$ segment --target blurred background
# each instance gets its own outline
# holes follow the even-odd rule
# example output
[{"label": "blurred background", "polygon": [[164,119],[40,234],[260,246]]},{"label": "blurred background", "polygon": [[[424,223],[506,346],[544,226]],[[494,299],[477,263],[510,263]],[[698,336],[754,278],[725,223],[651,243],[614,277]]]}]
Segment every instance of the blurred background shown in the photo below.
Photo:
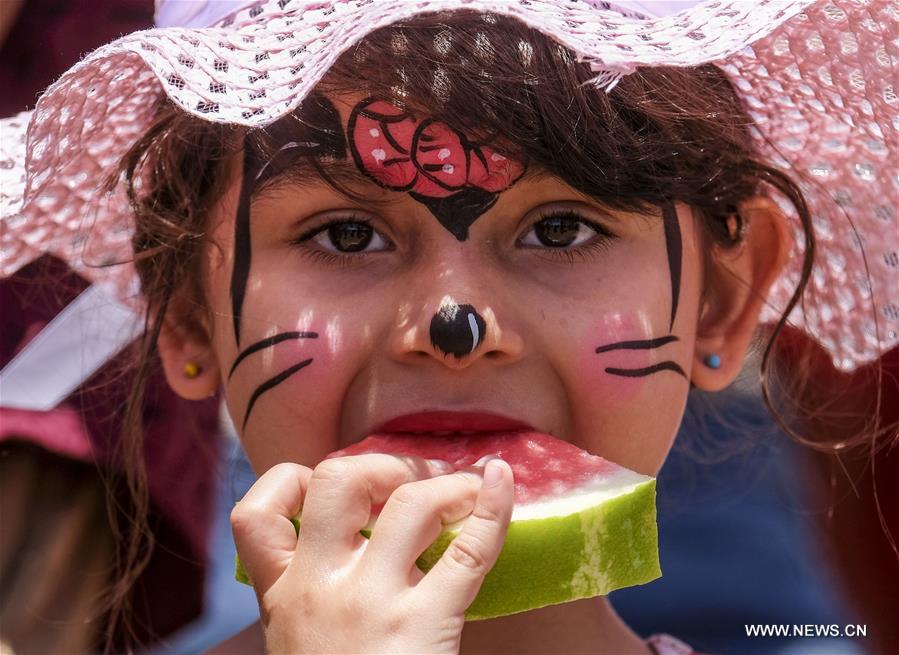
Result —
[{"label": "blurred background", "polygon": [[[662,578],[648,585],[614,592],[610,598],[622,617],[641,635],[668,631],[703,652],[738,655],[863,654],[893,655],[899,651],[899,560],[885,534],[899,532],[899,455],[894,448],[831,456],[796,445],[774,426],[750,374],[719,395],[691,393],[687,415],[672,453],[659,477],[658,502]],[[145,407],[151,526],[158,536],[149,565],[129,596],[133,615],[127,630],[107,635],[101,598],[121,549],[107,511],[107,493],[113,494],[121,520],[129,511],[124,490],[115,486],[117,417],[128,381],[120,372],[129,355],[127,349],[51,412],[15,410],[0,408],[0,653],[91,653],[109,646],[118,653],[132,637],[151,653],[200,653],[259,618],[252,590],[233,581],[234,549],[227,518],[231,508],[255,479],[218,399],[192,404],[174,396],[157,374]],[[152,0],[1,0],[0,5],[0,118],[33,108],[42,91],[87,52],[131,31],[153,27]],[[0,283],[0,369],[25,348],[47,323],[88,285],[59,261],[46,256]],[[865,625],[868,635],[861,639],[748,637],[745,624]],[[884,356],[883,420],[899,421],[899,350]],[[867,370],[849,376],[835,372],[821,354],[820,375],[836,388],[859,387],[859,394],[872,394]],[[873,496],[875,471],[880,512]]]}]

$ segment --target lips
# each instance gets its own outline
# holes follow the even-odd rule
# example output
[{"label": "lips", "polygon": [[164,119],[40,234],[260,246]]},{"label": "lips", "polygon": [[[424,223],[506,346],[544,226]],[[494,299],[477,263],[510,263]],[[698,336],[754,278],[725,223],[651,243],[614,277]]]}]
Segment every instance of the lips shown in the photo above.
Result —
[{"label": "lips", "polygon": [[454,433],[507,432],[525,430],[534,430],[532,426],[517,420],[490,413],[482,412],[427,411],[398,416],[388,421],[377,428],[375,433],[417,433],[424,432],[437,434],[444,433]]}]

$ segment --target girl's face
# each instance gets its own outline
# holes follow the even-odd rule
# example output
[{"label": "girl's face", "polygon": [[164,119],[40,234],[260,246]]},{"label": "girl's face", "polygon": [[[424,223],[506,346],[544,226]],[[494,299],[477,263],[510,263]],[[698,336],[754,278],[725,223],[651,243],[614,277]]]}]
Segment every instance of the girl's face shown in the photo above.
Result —
[{"label": "girl's face", "polygon": [[283,179],[263,187],[241,214],[242,171],[237,171],[228,192],[215,209],[205,288],[214,318],[213,341],[230,413],[258,473],[285,459],[312,467],[332,451],[360,440],[394,417],[429,410],[487,412],[515,419],[642,473],[654,475],[663,462],[681,420],[689,387],[700,294],[698,239],[689,207],[679,205],[645,215],[611,212],[563,182],[439,124],[362,97],[330,97],[345,138],[346,157],[324,165],[341,167],[340,180],[367,200],[352,201],[315,175],[303,181]]}]

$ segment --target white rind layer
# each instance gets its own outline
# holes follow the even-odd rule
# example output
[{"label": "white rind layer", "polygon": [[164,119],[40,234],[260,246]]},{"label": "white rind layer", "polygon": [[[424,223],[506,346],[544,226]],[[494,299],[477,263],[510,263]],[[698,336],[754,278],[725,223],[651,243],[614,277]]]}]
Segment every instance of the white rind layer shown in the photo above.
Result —
[{"label": "white rind layer", "polygon": [[575,489],[555,495],[548,501],[518,505],[513,508],[512,521],[520,520],[543,519],[551,517],[560,517],[578,513],[616,497],[633,492],[637,486],[654,478],[623,468],[611,473],[604,473]]},{"label": "white rind layer", "polygon": [[[641,484],[654,479],[649,476],[643,475],[622,467],[613,472],[599,474],[592,480],[576,488],[552,497],[551,500],[514,506],[511,521],[520,521],[536,519],[557,518],[580,513],[589,508],[599,505],[608,500],[631,493]],[[444,529],[452,532],[460,530],[466,519],[445,524]],[[378,517],[371,517],[364,529],[373,530]]]}]

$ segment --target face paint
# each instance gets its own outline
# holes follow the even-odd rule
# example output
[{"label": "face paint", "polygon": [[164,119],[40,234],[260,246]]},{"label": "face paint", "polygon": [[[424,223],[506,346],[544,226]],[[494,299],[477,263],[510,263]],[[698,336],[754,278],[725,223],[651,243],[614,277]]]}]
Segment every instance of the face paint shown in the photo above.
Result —
[{"label": "face paint", "polygon": [[243,167],[244,173],[235,221],[234,242],[234,255],[231,282],[232,322],[236,345],[240,345],[241,316],[251,262],[250,233],[250,199],[257,174],[257,170],[247,148],[245,149]]},{"label": "face paint", "polygon": [[[671,285],[671,305],[669,330],[673,328],[679,299],[682,256],[682,241],[676,209],[673,203],[666,203],[662,208],[662,217]],[[679,364],[671,360],[666,360],[646,366],[630,367],[608,366],[604,368],[606,373],[620,377],[633,378],[644,377],[664,371],[671,371],[687,379],[687,375]],[[647,339],[623,340],[601,345],[595,349],[596,355],[618,350],[650,351],[679,340],[675,335],[670,335]]]},{"label": "face paint", "polygon": [[613,343],[628,341],[636,341],[650,329],[645,316],[613,312],[602,315],[596,323],[585,332],[580,352],[586,353],[577,364],[577,378],[584,391],[594,398],[600,398],[620,406],[633,401],[640,393],[645,385],[645,381],[637,378],[622,378],[609,375],[605,368],[641,368],[654,362],[650,352],[641,350],[613,349],[597,357],[596,340]]},{"label": "face paint", "polygon": [[369,98],[355,105],[349,118],[347,132],[349,148],[357,167],[375,182],[388,189],[407,192],[416,200],[424,204],[444,227],[460,241],[467,240],[470,225],[496,202],[498,193],[508,188],[524,174],[525,166],[501,155],[488,146],[468,139],[465,135],[434,119],[417,120],[412,114],[385,101]]},{"label": "face paint", "polygon": [[618,342],[597,347],[595,353],[599,353],[622,349],[631,350],[645,350],[657,348],[673,341],[677,341],[677,337],[670,335],[669,336],[647,340],[634,340]]},{"label": "face paint", "polygon": [[299,371],[312,363],[314,359],[310,358],[296,364],[267,380],[254,390],[248,403],[242,424],[242,431],[245,430],[250,414],[256,402],[261,395],[277,386]]},{"label": "face paint", "polygon": [[[346,158],[346,145],[338,111],[330,101],[319,94],[311,94],[302,107],[302,118],[298,134],[296,117],[288,116],[265,129],[272,139],[284,143],[271,158],[264,160],[245,143],[242,180],[235,222],[234,241],[234,262],[231,275],[230,294],[232,306],[232,323],[236,344],[240,346],[241,330],[241,319],[252,258],[250,219],[250,203],[252,195],[262,184],[283,172],[295,158],[303,156]],[[293,331],[272,336],[252,344],[239,353],[229,372],[229,380],[238,366],[249,356],[285,341],[296,339],[317,338],[317,332]],[[247,406],[242,423],[243,431],[258,398],[313,362],[309,357],[265,381],[253,391]],[[299,138],[290,141],[288,135]]]},{"label": "face paint", "polygon": [[670,370],[680,375],[686,379],[687,377],[684,371],[676,362],[670,361],[664,361],[647,367],[636,369],[627,369],[610,367],[605,369],[606,372],[615,375],[625,377],[644,377],[662,371]]},{"label": "face paint", "polygon": [[238,366],[244,359],[250,355],[288,340],[314,338],[318,338],[317,332],[308,332],[292,331],[278,334],[258,341],[241,351],[235,360],[229,372],[228,378],[230,380]]},{"label": "face paint", "polygon": [[299,156],[346,158],[347,145],[359,170],[380,185],[396,191],[405,191],[428,208],[438,221],[460,241],[467,239],[469,226],[496,202],[498,193],[508,188],[524,174],[525,166],[500,154],[487,145],[470,140],[463,134],[434,119],[418,120],[409,113],[385,101],[369,98],[357,104],[350,115],[346,136],[337,110],[327,97],[313,93],[303,104],[297,116],[291,115],[264,129],[273,143],[284,143],[268,162],[245,146],[242,181],[234,231],[234,263],[231,282],[232,320],[236,344],[240,344],[241,316],[251,264],[250,202],[254,192],[268,180],[280,174]]},{"label": "face paint", "polygon": [[474,352],[483,341],[486,336],[486,323],[473,306],[468,304],[458,305],[452,302],[443,304],[432,318],[430,325],[430,337],[432,345],[439,350],[459,358]]},{"label": "face paint", "polygon": [[[634,340],[619,342],[597,347],[595,352],[598,354],[616,350],[652,350],[678,340],[676,336],[670,335],[664,337],[646,340]],[[642,377],[663,370],[672,370],[686,377],[681,367],[672,361],[664,361],[653,365],[639,368],[630,368],[608,367],[604,370],[609,374],[627,377]]]},{"label": "face paint", "polygon": [[[273,347],[283,342],[301,339],[318,339],[318,333],[306,331],[293,331],[277,334],[260,340],[252,344],[239,353],[231,367],[228,377],[229,381],[240,364],[245,361],[247,357]],[[242,429],[245,428],[251,412],[258,398],[267,391],[275,387],[300,370],[312,363],[313,359],[309,358],[287,368],[280,373],[264,382],[255,389],[251,396],[244,414],[244,418],[242,422]]]},{"label": "face paint", "polygon": [[264,160],[245,143],[244,149],[243,176],[235,221],[234,242],[234,262],[231,279],[232,321],[236,344],[240,346],[241,316],[251,264],[250,203],[253,194],[262,184],[283,172],[298,157],[317,157],[328,156],[340,159],[346,159],[346,143],[338,111],[328,99],[318,93],[312,93],[301,106],[302,118],[299,122],[292,114],[264,129],[274,143],[284,143],[270,159]]},{"label": "face paint", "polygon": [[671,292],[672,298],[669,331],[673,330],[679,299],[682,257],[682,241],[678,219],[674,203],[666,203],[662,208],[662,216],[671,282]]},{"label": "face paint", "polygon": [[[554,176],[522,176],[509,194],[468,231],[476,239],[483,231],[498,239],[495,248],[454,248],[455,260],[420,255],[421,244],[452,243],[445,227],[405,191],[393,195],[371,181],[349,155],[339,161],[315,158],[328,135],[301,131],[295,115],[283,134],[253,133],[244,187],[252,193],[251,240],[247,232],[242,248],[252,248],[252,265],[234,275],[232,246],[209,249],[206,271],[216,355],[223,366],[228,406],[254,468],[261,473],[282,460],[313,466],[331,451],[361,439],[389,417],[430,407],[483,407],[524,421],[641,472],[651,473],[660,466],[682,414],[688,387],[679,371],[650,368],[665,362],[679,363],[686,373],[694,345],[693,329],[666,330],[664,324],[681,314],[683,326],[700,314],[701,276],[692,215],[678,204],[676,217],[659,206],[645,229],[624,223],[613,246],[572,260],[518,247],[518,221],[556,205],[593,205],[578,191]],[[331,219],[354,218],[358,212],[397,237],[398,250],[371,256],[372,267],[347,268],[304,256],[293,241]],[[234,243],[241,179],[227,189],[227,201],[215,206],[210,241],[220,244]],[[366,96],[335,97],[334,131],[345,136],[351,112]],[[396,183],[435,184],[408,158],[413,174]],[[361,195],[348,198],[325,183],[329,175]],[[489,350],[499,355],[465,371],[458,368]],[[235,348],[231,313],[241,315],[240,344]],[[416,149],[423,152],[436,132],[423,128]],[[244,303],[235,302],[233,279],[244,278]],[[456,312],[439,312],[443,296],[456,300]],[[682,270],[677,273],[678,239],[683,238]],[[323,233],[311,247],[331,249]],[[419,153],[438,159],[440,149]],[[477,275],[480,266],[488,266],[490,275]],[[672,287],[664,288],[666,270]],[[269,178],[283,170],[283,179]],[[443,189],[449,196],[461,190]]]},{"label": "face paint", "polygon": [[[643,377],[663,371],[673,371],[686,379],[688,377],[683,370],[675,361],[666,360],[651,365],[640,367],[628,367],[608,366],[604,368],[605,372],[611,375],[623,377]],[[600,354],[618,350],[635,351],[648,351],[657,349],[679,340],[676,336],[669,335],[653,339],[621,341],[596,347],[595,353]]]}]

